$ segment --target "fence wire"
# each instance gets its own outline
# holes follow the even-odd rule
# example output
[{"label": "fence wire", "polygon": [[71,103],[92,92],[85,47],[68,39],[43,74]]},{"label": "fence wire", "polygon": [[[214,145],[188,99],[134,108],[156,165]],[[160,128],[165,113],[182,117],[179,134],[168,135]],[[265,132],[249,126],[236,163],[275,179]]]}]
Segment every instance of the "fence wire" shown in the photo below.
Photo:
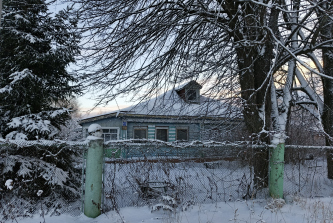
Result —
[{"label": "fence wire", "polygon": [[295,146],[287,146],[285,150],[285,157],[284,190],[284,196],[295,195],[303,197],[327,197],[332,196],[333,190],[333,180],[328,178],[327,157],[328,151],[328,147]]},{"label": "fence wire", "polygon": [[[262,146],[255,146],[248,144],[199,143],[171,144],[152,142],[136,143],[128,142],[105,144],[104,184],[103,211],[129,206],[161,205],[165,208],[176,209],[184,209],[195,203],[208,203],[241,199],[268,198],[268,181],[269,148]],[[0,142],[0,222],[11,221],[25,217],[31,217],[35,214],[50,215],[59,215],[65,213],[75,216],[82,214],[82,209],[85,156],[87,147],[85,143],[44,141],[12,141],[10,142]],[[328,147],[295,146],[286,146],[285,152],[284,175],[284,197],[296,196],[309,197],[327,197],[333,194],[333,180],[327,178],[327,159]]]},{"label": "fence wire", "polygon": [[[184,209],[188,204],[208,202],[233,201],[238,199],[269,198],[268,187],[264,179],[258,184],[255,179],[261,174],[258,163],[264,168],[269,162],[269,149],[265,147],[254,147],[250,145],[231,145],[227,146],[215,145],[206,146],[202,145],[186,147],[168,147],[164,145],[138,144],[125,145],[127,146],[109,145],[106,149],[106,159],[104,171],[104,209],[107,210],[130,206],[156,205],[161,204]],[[327,178],[326,147],[286,146],[284,171],[284,194],[286,198],[291,196],[316,197],[331,196],[333,189],[333,180]],[[267,156],[257,156],[263,152],[267,151]]]},{"label": "fence wire", "polygon": [[81,214],[82,180],[82,169],[84,162],[83,156],[84,152],[87,147],[84,143],[47,141],[13,141],[0,143],[0,171],[1,175],[0,180],[0,222],[11,221],[18,221],[19,218],[31,217],[36,214],[45,215],[59,215],[65,213],[75,216]]},{"label": "fence wire", "polygon": [[[193,145],[189,147],[167,147],[162,145],[156,146],[149,144],[142,145],[138,144],[133,144],[122,147],[109,146],[105,152],[109,155],[105,162],[104,179],[104,209],[108,210],[128,206],[133,206],[152,205],[163,202],[169,199],[173,201],[173,206],[182,207],[192,203],[196,203],[226,201],[232,201],[239,199],[263,198],[267,196],[267,189],[254,184],[254,180],[256,173],[254,162],[255,154],[262,151],[262,149],[245,146],[213,146]],[[262,161],[268,165],[268,159]],[[165,202],[169,205],[170,200]]]}]

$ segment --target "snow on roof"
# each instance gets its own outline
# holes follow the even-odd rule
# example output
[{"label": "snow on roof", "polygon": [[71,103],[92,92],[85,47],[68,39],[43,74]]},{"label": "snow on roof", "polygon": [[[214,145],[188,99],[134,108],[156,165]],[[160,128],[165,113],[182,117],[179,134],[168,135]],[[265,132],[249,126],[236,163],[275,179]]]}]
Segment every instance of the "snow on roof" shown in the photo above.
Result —
[{"label": "snow on roof", "polygon": [[226,114],[227,110],[226,106],[222,103],[218,101],[204,96],[200,96],[200,104],[186,102],[179,96],[175,90],[170,90],[159,96],[133,106],[129,107],[125,109],[129,114],[133,114],[161,116],[182,116],[217,117],[223,116]]},{"label": "snow on roof", "polygon": [[82,120],[93,118],[101,117],[101,118],[111,114],[116,114],[117,117],[120,113],[124,113],[134,115],[141,115],[164,116],[176,116],[187,117],[191,116],[198,117],[216,117],[220,118],[225,117],[240,117],[241,112],[239,108],[226,103],[207,97],[200,95],[200,103],[190,103],[186,102],[180,97],[176,91],[176,89],[172,89],[159,96],[126,108],[110,112],[104,114],[98,115],[83,119]]},{"label": "snow on roof", "polygon": [[175,88],[176,92],[177,91],[184,89],[186,86],[191,85],[195,85],[199,87],[201,90],[202,86],[195,81],[192,80],[192,81],[187,82],[180,85],[176,87]]}]

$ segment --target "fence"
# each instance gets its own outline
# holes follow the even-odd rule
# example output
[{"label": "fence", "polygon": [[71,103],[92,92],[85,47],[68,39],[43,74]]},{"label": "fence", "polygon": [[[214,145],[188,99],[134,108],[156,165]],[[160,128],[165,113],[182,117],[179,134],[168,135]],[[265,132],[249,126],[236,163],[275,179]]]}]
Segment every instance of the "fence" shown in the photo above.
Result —
[{"label": "fence", "polygon": [[[104,176],[105,210],[128,206],[152,205],[163,202],[163,199],[171,199],[173,206],[182,207],[192,203],[203,202],[207,202],[228,201],[240,198],[252,198],[258,195],[262,191],[255,191],[252,181],[254,174],[253,169],[251,164],[252,158],[247,147],[213,146],[192,145],[185,148],[181,146],[167,147],[164,145],[147,145],[134,144],[123,147],[120,145],[116,151],[114,145],[108,148],[109,151],[113,151],[117,158],[106,158],[105,165]],[[262,194],[264,197],[267,193]]]},{"label": "fence", "polygon": [[[126,206],[159,205],[161,204],[179,208],[183,208],[192,203],[231,201],[242,199],[264,198],[269,197],[267,185],[265,186],[266,179],[261,179],[261,182],[254,183],[258,173],[257,161],[268,165],[268,161],[257,155],[268,149],[264,147],[241,144],[226,145],[213,143],[203,144],[170,145],[149,143],[143,144],[128,143],[124,144],[119,143],[107,145],[106,150],[106,158],[104,170],[104,210],[115,209]],[[288,198],[292,196],[315,197],[330,196],[333,191],[333,181],[327,178],[326,147],[286,146],[284,172],[284,197]]]},{"label": "fence", "polygon": [[[132,141],[105,143],[104,184],[103,211],[129,206],[138,206],[147,205],[172,209],[185,209],[190,205],[194,203],[229,201],[240,199],[265,198],[269,196],[266,182],[260,169],[268,166],[269,155],[265,157],[265,152],[269,148],[243,143],[238,144],[206,143],[193,142],[189,143],[165,143],[153,141],[147,141],[140,143]],[[37,213],[48,215],[58,215],[64,213],[78,215],[82,213],[83,190],[86,143],[44,141],[34,142],[29,141],[17,142],[0,142],[0,169],[1,173],[0,182],[0,222],[33,215]],[[291,196],[316,197],[331,196],[333,183],[327,176],[326,147],[286,146],[284,169],[284,196],[287,200]]]},{"label": "fence", "polygon": [[333,179],[328,179],[327,166],[327,150],[333,147],[301,146],[290,146],[292,145],[286,147],[285,153],[284,182],[284,196],[287,197],[290,195],[297,195],[303,197],[328,197],[332,195],[333,189]]},{"label": "fence", "polygon": [[33,216],[34,214],[51,215],[59,215],[63,213],[67,213],[73,215],[81,215],[82,180],[83,154],[87,146],[83,143],[52,141],[40,140],[42,141],[0,141],[0,222],[9,221],[14,221],[20,218]]}]

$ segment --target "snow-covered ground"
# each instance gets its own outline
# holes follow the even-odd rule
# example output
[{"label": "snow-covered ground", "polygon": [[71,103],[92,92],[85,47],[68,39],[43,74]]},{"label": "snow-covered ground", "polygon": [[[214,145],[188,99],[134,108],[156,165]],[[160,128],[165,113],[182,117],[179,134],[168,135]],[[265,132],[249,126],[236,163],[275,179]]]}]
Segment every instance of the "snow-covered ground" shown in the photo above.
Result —
[{"label": "snow-covered ground", "polygon": [[[250,200],[246,201],[242,200],[238,200],[234,202],[221,202],[210,204],[197,204],[190,206],[185,210],[173,213],[168,210],[162,210],[152,211],[152,207],[145,206],[143,207],[131,207],[121,208],[119,212],[111,211],[104,214],[94,219],[88,218],[82,214],[75,217],[64,214],[59,216],[45,217],[45,223],[105,223],[160,223],[213,223],[238,222],[256,223],[259,222],[275,223],[280,222],[292,223],[333,222],[333,198],[313,198],[315,199],[294,197],[288,199],[286,205],[283,200]],[[33,223],[44,222],[44,218],[36,214],[34,218],[17,219],[17,222],[24,223]]]}]

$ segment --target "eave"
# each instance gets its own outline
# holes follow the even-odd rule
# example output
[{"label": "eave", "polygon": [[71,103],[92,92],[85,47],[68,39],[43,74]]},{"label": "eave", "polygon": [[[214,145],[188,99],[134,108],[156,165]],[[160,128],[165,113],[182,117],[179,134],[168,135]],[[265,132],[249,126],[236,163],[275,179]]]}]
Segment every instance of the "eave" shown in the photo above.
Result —
[{"label": "eave", "polygon": [[[231,119],[229,118],[223,117],[201,116],[180,116],[158,115],[154,115],[136,114],[120,113],[114,112],[116,113],[112,113],[93,117],[84,119],[79,121],[79,124],[82,124],[96,121],[109,118],[115,118],[128,119],[132,122],[155,122],[160,119],[164,119],[171,120],[168,122],[182,122],[187,123],[190,121],[191,123],[214,122],[218,122],[225,121],[237,123],[244,121],[240,118]],[[133,119],[137,119],[138,120],[133,120]]]}]

